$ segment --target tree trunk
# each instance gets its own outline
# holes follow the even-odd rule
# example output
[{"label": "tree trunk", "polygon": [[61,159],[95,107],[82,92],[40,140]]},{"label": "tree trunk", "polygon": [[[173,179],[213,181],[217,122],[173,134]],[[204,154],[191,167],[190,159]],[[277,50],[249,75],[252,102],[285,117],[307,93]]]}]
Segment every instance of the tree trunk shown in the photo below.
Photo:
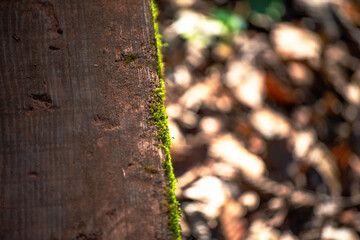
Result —
[{"label": "tree trunk", "polygon": [[52,240],[69,239],[85,240],[138,239],[172,239],[168,226],[167,203],[165,192],[167,180],[162,167],[163,156],[158,147],[156,127],[149,122],[149,106],[151,94],[158,85],[156,55],[156,50],[153,43],[154,31],[149,0],[68,0],[36,1],[2,0],[0,4],[0,119],[0,239]]}]

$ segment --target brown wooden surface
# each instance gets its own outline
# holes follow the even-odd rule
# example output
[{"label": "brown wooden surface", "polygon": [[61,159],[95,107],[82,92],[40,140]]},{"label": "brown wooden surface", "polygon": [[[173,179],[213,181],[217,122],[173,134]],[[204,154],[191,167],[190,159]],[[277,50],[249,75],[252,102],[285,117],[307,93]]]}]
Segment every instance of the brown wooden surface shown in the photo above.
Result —
[{"label": "brown wooden surface", "polygon": [[[157,87],[155,46],[151,43],[154,36],[150,5],[148,0],[91,0],[16,1],[0,1],[0,172],[0,239],[32,240],[78,239],[82,240],[141,239],[172,239],[167,224],[167,202],[164,193],[166,181],[162,168],[162,156],[159,150],[155,127],[147,122],[149,115],[148,105],[151,92]],[[134,62],[125,62],[132,53],[138,57]]]}]

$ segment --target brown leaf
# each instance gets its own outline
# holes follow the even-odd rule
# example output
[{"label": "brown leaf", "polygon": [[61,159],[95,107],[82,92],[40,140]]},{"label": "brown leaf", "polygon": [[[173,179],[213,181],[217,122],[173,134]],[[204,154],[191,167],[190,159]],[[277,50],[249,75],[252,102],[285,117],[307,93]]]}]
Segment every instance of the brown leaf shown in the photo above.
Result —
[{"label": "brown leaf", "polygon": [[285,104],[291,104],[296,103],[296,100],[294,96],[294,92],[288,87],[284,84],[273,74],[269,72],[267,72],[265,80],[265,84],[267,96],[270,99],[278,103]]},{"label": "brown leaf", "polygon": [[247,221],[243,218],[242,217],[245,211],[238,202],[235,201],[231,199],[222,207],[222,210],[220,214],[220,219],[222,231],[225,240],[239,240],[243,238],[246,232],[247,225]]},{"label": "brown leaf", "polygon": [[347,144],[340,144],[332,148],[332,152],[338,165],[341,169],[345,169],[348,168],[349,164],[349,160],[352,155],[352,152],[350,148]]}]

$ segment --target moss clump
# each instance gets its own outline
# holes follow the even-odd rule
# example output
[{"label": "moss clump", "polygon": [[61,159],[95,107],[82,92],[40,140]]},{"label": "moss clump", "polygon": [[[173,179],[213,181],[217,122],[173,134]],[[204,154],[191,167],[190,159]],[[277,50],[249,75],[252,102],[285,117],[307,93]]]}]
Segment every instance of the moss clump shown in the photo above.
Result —
[{"label": "moss clump", "polygon": [[163,165],[166,176],[167,175],[169,182],[168,188],[166,190],[166,194],[168,202],[169,227],[173,235],[173,239],[177,240],[181,239],[181,235],[180,220],[181,210],[175,196],[176,184],[176,179],[173,170],[170,153],[171,141],[168,124],[168,120],[166,114],[166,110],[164,105],[165,99],[165,86],[163,73],[164,73],[163,57],[161,53],[161,48],[162,44],[157,21],[158,9],[154,1],[155,0],[150,0],[151,4],[155,35],[154,42],[156,47],[157,63],[157,75],[158,73],[160,87],[155,90],[152,95],[153,100],[150,106],[151,119],[158,130],[158,139],[162,141],[161,147],[164,151],[164,161]]},{"label": "moss clump", "polygon": [[133,53],[131,53],[127,59],[126,58],[125,63],[129,63],[134,62],[137,58],[137,56]]},{"label": "moss clump", "polygon": [[144,168],[146,172],[153,174],[158,174],[158,171],[147,166],[143,166],[143,168]]}]

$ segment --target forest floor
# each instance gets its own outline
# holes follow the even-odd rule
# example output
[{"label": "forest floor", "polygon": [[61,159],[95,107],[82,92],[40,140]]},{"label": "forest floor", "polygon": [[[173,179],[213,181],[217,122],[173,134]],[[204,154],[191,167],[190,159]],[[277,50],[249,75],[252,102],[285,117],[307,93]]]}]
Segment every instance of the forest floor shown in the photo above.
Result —
[{"label": "forest floor", "polygon": [[360,239],[360,11],[360,0],[295,0],[289,1],[273,0],[269,1],[251,0],[246,1],[216,0],[163,0],[158,2],[160,9],[159,21],[163,37],[167,92],[167,110],[172,138],[172,159],[177,179],[177,196],[183,211],[181,222],[184,239],[220,239],[224,240],[253,239],[323,239],[346,240]]}]

